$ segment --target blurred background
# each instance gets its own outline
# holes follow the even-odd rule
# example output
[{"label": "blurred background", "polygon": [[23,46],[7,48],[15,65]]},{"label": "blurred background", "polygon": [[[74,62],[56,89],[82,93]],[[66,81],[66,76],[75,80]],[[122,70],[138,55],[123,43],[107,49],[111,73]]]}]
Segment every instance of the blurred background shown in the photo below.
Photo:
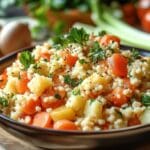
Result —
[{"label": "blurred background", "polygon": [[[73,26],[86,28],[89,32],[89,29],[91,32],[96,29],[101,30],[101,25],[96,24],[91,17],[93,14],[91,3],[92,0],[31,0],[0,0],[0,56],[4,56],[11,52],[21,48],[30,46],[30,45],[49,40],[50,37],[59,35],[67,31]],[[113,17],[114,17],[127,26],[134,28],[143,32],[148,35],[150,32],[150,0],[99,0],[99,9],[103,9],[104,12],[106,8],[112,11]],[[125,41],[131,45],[132,45],[132,42]],[[107,6],[102,8],[103,5]],[[109,24],[107,21],[104,23]],[[134,47],[134,41],[133,44]]]}]

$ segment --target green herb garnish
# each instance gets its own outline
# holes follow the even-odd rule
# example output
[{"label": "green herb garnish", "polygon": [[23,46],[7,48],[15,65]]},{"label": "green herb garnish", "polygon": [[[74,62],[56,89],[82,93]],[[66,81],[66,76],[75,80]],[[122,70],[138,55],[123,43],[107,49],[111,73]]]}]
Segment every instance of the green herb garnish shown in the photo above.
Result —
[{"label": "green herb garnish", "polygon": [[105,36],[103,35],[107,34],[107,32],[103,30],[97,34],[100,36]]},{"label": "green herb garnish", "polygon": [[5,98],[4,97],[0,97],[0,103],[3,107],[7,107],[8,105],[8,100]]},{"label": "green herb garnish", "polygon": [[79,63],[82,64],[83,64],[87,63],[85,59],[79,59]]},{"label": "green herb garnish", "polygon": [[150,95],[146,94],[143,94],[141,100],[142,104],[146,106],[150,106]]},{"label": "green herb garnish", "polygon": [[74,43],[84,44],[89,38],[89,34],[87,34],[83,28],[79,29],[75,28],[72,28],[69,33],[67,39],[68,37],[69,42]]},{"label": "green herb garnish", "polygon": [[98,42],[94,42],[94,43],[91,49],[90,50],[89,56],[94,63],[95,63],[101,60],[105,59],[105,52],[104,51],[100,46]]},{"label": "green herb garnish", "polygon": [[26,69],[28,69],[32,63],[33,65],[34,63],[34,58],[31,54],[31,52],[27,51],[25,51],[21,53],[19,59],[22,64],[25,68]]},{"label": "green herb garnish", "polygon": [[131,55],[133,59],[137,59],[140,58],[140,54],[139,51],[134,48],[131,50]]},{"label": "green herb garnish", "polygon": [[65,75],[64,78],[64,82],[72,87],[74,87],[78,85],[83,81],[81,80],[72,79],[69,75]]},{"label": "green herb garnish", "polygon": [[81,93],[79,89],[76,89],[72,91],[72,94],[76,96],[76,95],[80,95]]},{"label": "green herb garnish", "polygon": [[70,43],[75,43],[84,44],[89,38],[89,34],[87,34],[83,28],[79,29],[75,28],[72,28],[68,34],[64,35],[57,36],[53,38],[53,43],[56,45],[62,45],[60,46],[65,47]]}]

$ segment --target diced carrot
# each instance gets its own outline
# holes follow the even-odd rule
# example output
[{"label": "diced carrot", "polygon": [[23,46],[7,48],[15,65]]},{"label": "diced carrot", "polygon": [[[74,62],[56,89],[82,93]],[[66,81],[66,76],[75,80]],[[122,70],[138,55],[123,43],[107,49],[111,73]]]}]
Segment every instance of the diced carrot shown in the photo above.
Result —
[{"label": "diced carrot", "polygon": [[128,100],[128,96],[127,98],[123,93],[123,90],[125,90],[119,87],[115,89],[111,92],[111,93],[106,96],[107,100],[108,100],[114,104],[114,105],[119,107],[124,104],[128,102],[129,98]]},{"label": "diced carrot", "polygon": [[4,88],[5,85],[7,81],[7,71],[5,70],[0,76],[0,88]]},{"label": "diced carrot", "polygon": [[73,67],[78,59],[78,57],[76,56],[71,55],[69,52],[64,52],[63,51],[62,56],[64,59],[67,65],[70,65],[68,66]]},{"label": "diced carrot", "polygon": [[27,101],[26,101],[23,107],[23,113],[27,115],[32,115],[36,113],[36,107],[39,106],[40,106],[41,100],[39,99],[35,100],[31,99]]},{"label": "diced carrot", "polygon": [[52,120],[49,113],[47,112],[40,112],[36,114],[35,115],[33,119],[32,125],[35,126],[45,128],[51,128],[52,126]]},{"label": "diced carrot", "polygon": [[120,45],[120,41],[119,37],[112,35],[107,35],[109,34],[105,35],[101,38],[100,43],[100,44],[104,46],[108,46],[110,43],[111,42],[117,42],[118,44],[119,45]]},{"label": "diced carrot", "polygon": [[50,60],[50,56],[52,56],[48,53],[41,53],[41,56],[43,59]]},{"label": "diced carrot", "polygon": [[20,75],[20,78],[18,83],[16,87],[17,91],[19,94],[23,94],[28,90],[28,86],[27,85],[29,81],[28,76],[27,78],[27,73],[26,72],[22,72]]},{"label": "diced carrot", "polygon": [[[47,90],[45,94],[44,92],[44,96],[46,97],[48,96],[52,96],[51,99],[50,99],[46,101],[45,101],[44,97],[42,99],[41,97],[41,102],[42,108],[46,109],[47,108],[56,108],[64,104],[65,103],[63,99],[66,94],[66,92],[65,91],[61,91],[55,90],[52,88],[48,90]],[[55,96],[56,94],[60,96],[60,99],[59,99],[56,97]]]},{"label": "diced carrot", "polygon": [[54,96],[54,98],[47,101],[46,101],[43,99],[41,99],[41,102],[42,108],[46,109],[47,108],[53,108],[53,109],[58,107],[64,104],[64,100],[62,99],[56,99]]},{"label": "diced carrot", "polygon": [[141,124],[141,123],[138,117],[135,115],[135,116],[129,119],[128,122],[128,126],[132,126]]},{"label": "diced carrot", "polygon": [[54,124],[53,128],[56,130],[77,130],[77,126],[75,125],[76,124],[71,121],[67,120],[58,120],[60,121],[56,121]]},{"label": "diced carrot", "polygon": [[128,62],[127,58],[126,58],[120,54],[118,53],[113,54],[109,59],[108,57],[108,63],[110,67],[111,68],[114,75],[121,77],[126,77],[127,75],[128,70],[127,67]]}]

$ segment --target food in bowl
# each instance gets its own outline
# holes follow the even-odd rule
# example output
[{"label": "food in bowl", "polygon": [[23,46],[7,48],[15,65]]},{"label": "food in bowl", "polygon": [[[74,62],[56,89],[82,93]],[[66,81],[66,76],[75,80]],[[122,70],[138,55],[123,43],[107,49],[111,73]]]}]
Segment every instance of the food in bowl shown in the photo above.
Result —
[{"label": "food in bowl", "polygon": [[44,128],[50,128],[58,130],[70,130],[93,131],[98,131],[123,128],[150,122],[149,120],[150,110],[150,56],[141,56],[136,49],[131,49],[126,51],[122,51],[120,45],[120,39],[113,35],[106,34],[102,32],[97,35],[90,35],[85,32],[83,28],[80,29],[72,28],[68,34],[55,38],[51,44],[47,43],[37,46],[31,51],[27,50],[19,53],[16,60],[12,64],[12,65],[6,68],[0,76],[0,108],[2,113],[15,120],[26,124]]}]

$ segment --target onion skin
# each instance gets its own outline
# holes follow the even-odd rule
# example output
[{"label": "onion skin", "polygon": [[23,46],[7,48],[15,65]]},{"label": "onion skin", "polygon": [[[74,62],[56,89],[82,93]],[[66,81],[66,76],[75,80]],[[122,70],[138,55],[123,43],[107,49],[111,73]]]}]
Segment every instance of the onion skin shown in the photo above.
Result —
[{"label": "onion skin", "polygon": [[10,22],[12,23],[9,23],[5,26],[2,28],[0,35],[0,46],[1,52],[4,56],[5,55],[11,52],[19,49],[22,48],[30,46],[32,42],[31,34],[27,24],[15,22]]}]

